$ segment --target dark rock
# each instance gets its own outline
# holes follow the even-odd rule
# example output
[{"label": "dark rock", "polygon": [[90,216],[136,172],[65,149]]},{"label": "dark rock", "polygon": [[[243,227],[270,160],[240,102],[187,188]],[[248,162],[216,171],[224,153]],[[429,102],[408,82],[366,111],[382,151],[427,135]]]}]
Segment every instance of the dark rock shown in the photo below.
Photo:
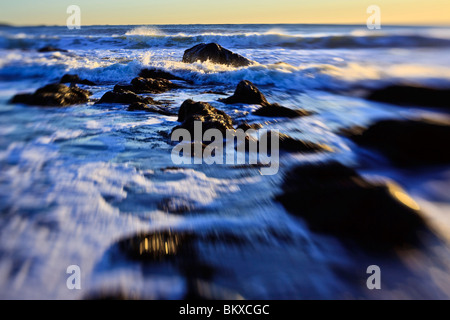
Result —
[{"label": "dark rock", "polygon": [[[308,141],[305,141],[293,138],[287,135],[282,133],[278,133],[279,141],[279,146],[280,150],[291,152],[309,153],[324,152],[329,152],[333,151],[329,146]],[[268,150],[271,150],[271,137],[272,133],[270,130],[266,135]]]},{"label": "dark rock", "polygon": [[280,106],[279,104],[275,103],[276,104],[265,105],[253,112],[254,115],[266,117],[281,117],[292,118],[306,116],[311,115],[311,112],[309,112],[303,109],[298,109],[294,110],[286,107]]},{"label": "dark rock", "polygon": [[323,164],[298,166],[288,173],[283,184],[283,193],[275,198],[291,213],[303,218],[308,224],[311,230],[336,236],[347,241],[353,241],[365,248],[373,250],[381,250],[392,249],[396,247],[419,244],[421,231],[428,231],[423,219],[419,214],[419,207],[400,187],[392,183],[376,184],[367,181],[352,169],[348,168],[337,162],[330,162]]},{"label": "dark rock", "polygon": [[122,85],[123,84],[118,84],[114,86],[113,91],[119,93],[123,91],[129,91],[135,93],[134,91],[134,87],[130,84]]},{"label": "dark rock", "polygon": [[130,91],[134,91],[136,93],[152,93],[154,94],[163,93],[172,89],[179,88],[179,86],[166,79],[157,79],[138,77],[139,78],[134,78],[131,82],[133,89]]},{"label": "dark rock", "polygon": [[183,128],[189,130],[193,139],[194,129],[194,121],[202,121],[202,128],[203,132],[212,128],[220,130],[225,137],[227,129],[234,130],[233,126],[233,122],[230,116],[229,116],[224,112],[213,107],[209,103],[203,102],[196,102],[191,99],[184,101],[179,110],[178,117],[178,121],[183,123],[174,129]]},{"label": "dark rock", "polygon": [[65,74],[62,78],[61,77],[60,83],[66,83],[81,84],[86,85],[93,86],[97,85],[93,82],[85,79],[80,79],[78,75]]},{"label": "dark rock", "polygon": [[381,152],[389,158],[395,165],[407,167],[429,165],[438,165],[450,163],[450,152],[447,151],[450,144],[450,124],[447,122],[440,122],[428,120],[382,120],[372,125],[368,128],[355,127],[341,132],[359,145],[375,149]]},{"label": "dark rock", "polygon": [[375,101],[384,102],[392,104],[407,106],[421,106],[441,108],[450,108],[450,89],[441,89],[404,85],[392,85],[387,87],[380,89],[374,91],[368,95],[367,99]]},{"label": "dark rock", "polygon": [[148,97],[144,97],[140,96],[133,92],[129,91],[121,90],[116,91],[110,91],[105,93],[102,97],[96,104],[108,103],[121,104],[143,103],[146,104],[155,104],[155,102],[152,98]]},{"label": "dark rock", "polygon": [[38,52],[44,53],[49,52],[69,52],[66,50],[50,46],[46,46],[44,47],[39,49]]},{"label": "dark rock", "polygon": [[304,110],[300,109],[295,110],[284,107],[276,103],[271,105],[267,100],[265,96],[260,91],[253,83],[247,80],[242,80],[238,85],[233,96],[229,97],[225,99],[221,99],[218,101],[228,104],[242,103],[249,104],[258,104],[262,106],[262,107],[252,113],[259,116],[272,117],[286,117],[291,118],[309,115],[310,113]]},{"label": "dark rock", "polygon": [[224,99],[218,100],[227,104],[243,103],[248,104],[258,104],[264,106],[269,104],[265,97],[255,85],[251,82],[247,80],[243,80],[238,84],[236,89],[234,95]]},{"label": "dark rock", "polygon": [[210,61],[214,63],[234,66],[235,67],[240,67],[247,66],[253,63],[252,61],[238,54],[232,52],[215,43],[211,43],[207,44],[203,43],[195,46],[185,51],[183,57],[183,62],[188,63],[193,63],[199,61],[203,62],[206,61]]},{"label": "dark rock", "polygon": [[257,130],[263,128],[263,125],[258,123],[256,123],[250,124],[245,121],[244,122],[239,124],[236,129],[241,129],[245,131],[252,129]]},{"label": "dark rock", "polygon": [[221,91],[207,90],[209,91],[205,91],[201,93],[204,94],[209,94],[222,95],[226,96],[227,94]]},{"label": "dark rock", "polygon": [[81,89],[75,86],[68,87],[68,86],[61,84],[51,84],[39,89],[35,93],[31,94],[19,94],[13,97],[11,101],[13,103],[21,103],[30,105],[47,106],[58,106],[60,107],[86,103],[89,101],[89,97],[92,93],[86,90]]},{"label": "dark rock", "polygon": [[153,105],[149,105],[141,102],[134,102],[136,103],[132,103],[128,108],[128,111],[143,111],[155,113],[168,116],[176,116],[176,114],[167,110],[166,110],[161,107]]},{"label": "dark rock", "polygon": [[139,73],[139,77],[146,78],[160,79],[173,80],[178,80],[185,81],[184,79],[176,76],[170,73],[154,68],[147,68],[149,69],[144,69]]}]

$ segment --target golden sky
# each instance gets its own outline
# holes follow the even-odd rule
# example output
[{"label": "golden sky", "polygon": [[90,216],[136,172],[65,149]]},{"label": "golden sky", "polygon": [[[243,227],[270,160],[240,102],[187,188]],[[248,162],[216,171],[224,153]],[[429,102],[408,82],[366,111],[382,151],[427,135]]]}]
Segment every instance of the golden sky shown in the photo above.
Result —
[{"label": "golden sky", "polygon": [[298,0],[227,0],[223,1],[211,0],[41,0],[20,0],[8,1],[2,0],[0,6],[0,22],[6,22],[19,25],[34,25],[38,24],[57,25],[64,25],[68,16],[65,9],[70,5],[75,4],[81,8],[82,25],[101,24],[189,24],[204,23],[208,24],[235,23],[318,23],[341,24],[365,24],[369,14],[365,12],[369,5],[376,5],[381,8],[381,24],[445,24],[450,25],[450,0],[314,0],[310,1]]}]

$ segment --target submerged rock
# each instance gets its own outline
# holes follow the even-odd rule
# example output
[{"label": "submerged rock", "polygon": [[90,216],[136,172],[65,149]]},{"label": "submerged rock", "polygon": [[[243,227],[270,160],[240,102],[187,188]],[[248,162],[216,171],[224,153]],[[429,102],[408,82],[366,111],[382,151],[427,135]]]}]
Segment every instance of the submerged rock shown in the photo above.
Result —
[{"label": "submerged rock", "polygon": [[266,98],[255,85],[251,82],[247,80],[243,80],[238,84],[234,94],[227,98],[218,100],[221,102],[228,104],[242,103],[249,104],[257,104],[263,106],[257,110],[252,113],[259,116],[272,117],[286,117],[291,118],[309,115],[310,113],[302,109],[293,110],[282,106],[276,103],[272,104],[269,103]]},{"label": "submerged rock", "polygon": [[77,75],[66,74],[61,78],[60,83],[82,84],[85,85],[93,86],[97,85],[93,82],[85,79],[79,79],[81,78]]},{"label": "submerged rock", "polygon": [[37,51],[42,53],[51,52],[68,52],[68,50],[66,50],[58,48],[51,46],[46,46],[41,48]]},{"label": "submerged rock", "polygon": [[263,125],[259,123],[257,123],[249,124],[248,122],[244,121],[238,125],[236,129],[241,129],[245,131],[249,130],[250,129],[257,130],[263,128]]},{"label": "submerged rock", "polygon": [[381,102],[412,107],[413,106],[421,106],[443,108],[450,109],[450,89],[441,89],[407,85],[392,85],[374,91],[367,96],[367,99]]},{"label": "submerged rock", "polygon": [[160,79],[173,80],[178,80],[185,81],[184,79],[167,72],[153,68],[148,68],[146,69],[142,69],[140,73],[139,72],[139,77],[146,78]]},{"label": "submerged rock", "polygon": [[311,115],[311,112],[309,112],[303,109],[292,109],[285,107],[278,105],[280,104],[274,103],[276,104],[271,104],[263,106],[252,113],[254,114],[254,115],[266,117],[280,117],[293,118]]},{"label": "submerged rock", "polygon": [[253,63],[252,61],[223,47],[216,43],[211,43],[207,44],[203,43],[195,46],[185,51],[183,57],[182,61],[186,63],[193,63],[199,61],[203,62],[208,61],[219,64],[230,65],[236,67],[240,67],[247,66]]},{"label": "submerged rock", "polygon": [[140,96],[133,92],[124,90],[118,90],[116,91],[110,91],[105,93],[102,97],[96,104],[108,103],[121,104],[143,103],[144,104],[155,104],[155,102],[152,98],[148,97],[144,97]]},{"label": "submerged rock", "polygon": [[145,93],[158,94],[163,93],[172,89],[181,87],[177,85],[168,80],[164,79],[156,79],[148,78],[138,77],[133,79],[129,85],[117,85],[113,88],[115,92],[122,90],[130,91],[139,94]]},{"label": "submerged rock", "polygon": [[351,240],[363,247],[374,250],[391,249],[398,246],[418,244],[420,230],[427,230],[425,223],[419,213],[419,206],[398,186],[393,183],[374,184],[366,180],[353,170],[337,162],[331,162],[322,164],[308,165],[296,167],[287,174],[283,186],[283,193],[275,198],[291,213],[304,219],[308,224],[311,230],[336,236],[344,240]]},{"label": "submerged rock", "polygon": [[[330,152],[333,150],[329,146],[308,141],[301,140],[293,138],[287,135],[282,133],[278,133],[279,141],[279,146],[280,150],[291,152],[308,153],[326,152]],[[267,135],[267,140],[269,151],[271,148],[271,136],[272,134],[270,130]]]},{"label": "submerged rock", "polygon": [[159,106],[155,105],[149,105],[145,103],[139,102],[135,102],[130,105],[127,110],[130,111],[144,111],[169,116],[175,116],[176,114],[167,110],[166,110]]},{"label": "submerged rock", "polygon": [[46,106],[55,106],[60,107],[73,105],[87,103],[89,100],[89,96],[93,94],[89,91],[81,89],[76,86],[69,87],[63,84],[51,84],[39,89],[33,94],[18,94],[12,98],[11,103],[21,103],[29,105]]},{"label": "submerged rock", "polygon": [[159,79],[145,78],[140,77],[132,79],[131,83],[136,93],[152,93],[156,94],[161,93],[168,91],[172,89],[179,88],[179,86],[166,79]]},{"label": "submerged rock", "polygon": [[372,124],[369,128],[355,127],[343,131],[344,134],[356,143],[361,146],[372,148],[381,152],[391,160],[395,165],[408,167],[409,166],[435,165],[446,164],[450,163],[450,154],[447,149],[450,144],[450,124],[447,122],[440,122],[428,120],[383,120]]},{"label": "submerged rock", "polygon": [[202,121],[202,133],[211,128],[220,130],[225,138],[226,130],[230,129],[234,131],[232,118],[224,112],[215,108],[208,103],[204,102],[196,102],[191,99],[184,101],[179,110],[178,117],[178,122],[182,122],[182,124],[173,129],[182,128],[187,129],[191,133],[192,139],[194,134],[194,121]]}]

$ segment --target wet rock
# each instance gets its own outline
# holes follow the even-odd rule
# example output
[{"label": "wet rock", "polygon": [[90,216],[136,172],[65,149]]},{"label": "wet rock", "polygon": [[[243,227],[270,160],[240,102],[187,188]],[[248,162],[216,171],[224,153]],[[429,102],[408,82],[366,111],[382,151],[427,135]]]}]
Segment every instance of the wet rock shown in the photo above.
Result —
[{"label": "wet rock", "polygon": [[125,91],[130,91],[139,94],[145,93],[158,94],[163,93],[172,89],[181,87],[177,85],[168,80],[164,79],[155,79],[149,78],[137,77],[132,80],[131,84],[123,85],[119,84],[114,87],[114,92]]},{"label": "wet rock", "polygon": [[311,230],[336,236],[346,241],[352,241],[367,249],[374,250],[384,250],[402,246],[414,245],[419,243],[421,231],[427,231],[425,223],[419,214],[419,206],[398,186],[393,183],[372,183],[366,180],[353,170],[337,162],[299,166],[290,171],[287,175],[282,188],[284,192],[275,198],[291,213],[304,219]]},{"label": "wet rock", "polygon": [[154,68],[146,68],[148,69],[144,69],[139,73],[139,77],[146,78],[160,79],[173,80],[179,80],[184,81],[184,79],[176,76],[170,73]]},{"label": "wet rock", "polygon": [[172,261],[177,257],[187,257],[193,253],[192,242],[194,238],[194,234],[187,232],[177,232],[169,230],[164,230],[146,234],[139,234],[119,241],[118,245],[120,250],[126,254],[129,258],[141,261],[153,262]]},{"label": "wet rock", "polygon": [[209,94],[222,95],[226,96],[227,94],[221,91],[207,90],[209,91],[205,91],[200,94]]},{"label": "wet rock", "polygon": [[227,98],[219,100],[220,101],[227,104],[243,103],[248,104],[258,104],[264,106],[269,104],[266,98],[255,85],[251,82],[247,80],[243,80],[237,85],[234,95]]},{"label": "wet rock", "polygon": [[241,129],[245,131],[246,131],[250,129],[257,130],[263,128],[263,125],[258,123],[249,124],[248,122],[244,121],[238,125],[236,129]]},{"label": "wet rock", "polygon": [[221,99],[218,101],[228,104],[242,103],[249,104],[258,104],[262,106],[262,107],[252,113],[259,116],[272,117],[286,117],[291,118],[309,115],[310,113],[304,110],[300,109],[295,110],[284,107],[276,103],[272,104],[269,103],[266,98],[255,85],[251,82],[247,80],[243,80],[238,84],[236,89],[234,95],[225,99]]},{"label": "wet rock", "polygon": [[66,74],[61,78],[60,83],[65,83],[80,84],[92,86],[93,86],[97,85],[93,82],[85,79],[79,79],[81,78],[77,75]]},{"label": "wet rock", "polygon": [[253,112],[254,115],[266,117],[279,117],[294,118],[298,117],[307,116],[311,114],[311,113],[307,111],[302,109],[298,109],[294,110],[286,107],[280,106],[279,104],[275,103],[276,104],[265,105]]},{"label": "wet rock", "polygon": [[167,110],[166,110],[162,107],[154,105],[149,105],[145,103],[139,102],[135,102],[130,105],[127,110],[130,111],[144,111],[148,112],[155,113],[167,116],[176,116],[176,114]]},{"label": "wet rock", "polygon": [[233,126],[233,122],[230,116],[229,116],[224,112],[213,107],[209,103],[203,102],[196,102],[191,99],[184,101],[179,110],[178,117],[178,122],[182,122],[182,125],[178,126],[174,129],[181,128],[187,129],[191,133],[192,139],[194,134],[194,121],[202,121],[202,128],[203,132],[212,128],[220,130],[225,138],[226,130],[234,130]]},{"label": "wet rock", "polygon": [[31,105],[46,106],[55,106],[60,107],[87,103],[89,100],[89,96],[93,94],[86,90],[81,89],[76,86],[69,87],[63,84],[51,84],[39,89],[33,94],[18,94],[12,98],[11,103],[19,103]]},{"label": "wet rock", "polygon": [[151,93],[156,94],[163,93],[172,89],[180,88],[179,86],[166,79],[155,79],[149,78],[137,77],[132,80],[131,83],[134,93]]},{"label": "wet rock", "polygon": [[450,105],[450,89],[440,89],[406,85],[392,85],[374,91],[367,96],[367,99],[375,101],[384,102],[392,104],[406,106],[410,107],[415,106],[445,108],[449,111]]},{"label": "wet rock", "polygon": [[152,98],[148,97],[144,97],[140,96],[135,93],[130,91],[122,90],[118,89],[117,91],[110,91],[104,94],[100,100],[96,104],[108,103],[121,104],[143,103],[144,104],[155,104],[155,102]]},{"label": "wet rock", "polygon": [[235,67],[240,67],[247,66],[253,63],[252,61],[244,57],[229,50],[224,48],[218,44],[214,43],[207,44],[203,43],[195,46],[185,51],[183,57],[182,61],[186,63],[193,63],[199,61],[203,62],[206,61],[210,61],[214,63],[234,66]]},{"label": "wet rock", "polygon": [[[322,144],[318,144],[313,142],[296,139],[282,133],[278,133],[279,142],[279,146],[280,150],[291,152],[308,153],[326,152],[330,152],[333,150],[329,146]],[[272,132],[270,131],[266,134],[267,138],[266,139],[269,151],[271,148],[271,140]]]},{"label": "wet rock", "polygon": [[359,145],[377,150],[381,152],[390,159],[393,164],[400,166],[407,167],[429,165],[438,165],[450,163],[450,154],[447,149],[450,144],[450,124],[447,122],[439,122],[432,120],[383,120],[372,124],[369,128],[355,127],[341,132]]},{"label": "wet rock", "polygon": [[53,52],[69,52],[66,50],[62,49],[51,46],[46,46],[41,48],[37,51],[42,53]]}]

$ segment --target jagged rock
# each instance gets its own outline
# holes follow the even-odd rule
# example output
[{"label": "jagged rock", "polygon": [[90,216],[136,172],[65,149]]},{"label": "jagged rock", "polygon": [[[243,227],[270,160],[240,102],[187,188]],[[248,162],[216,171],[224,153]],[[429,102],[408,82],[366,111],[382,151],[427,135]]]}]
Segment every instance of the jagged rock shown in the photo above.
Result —
[{"label": "jagged rock", "polygon": [[195,46],[185,51],[183,57],[183,62],[188,63],[193,63],[199,61],[203,62],[206,61],[210,61],[214,63],[234,66],[235,67],[240,67],[247,66],[253,63],[252,61],[238,54],[234,53],[229,50],[224,48],[218,44],[214,43],[207,44],[203,43]]},{"label": "jagged rock", "polygon": [[243,80],[238,84],[234,94],[226,99],[221,99],[218,101],[228,104],[242,103],[249,104],[258,104],[262,106],[262,107],[252,113],[259,116],[272,117],[286,117],[291,118],[309,115],[310,113],[302,109],[295,110],[281,106],[277,103],[271,104],[267,101],[266,97],[260,91],[253,83],[247,80]]},{"label": "jagged rock", "polygon": [[179,110],[178,117],[178,122],[182,122],[182,124],[173,129],[182,128],[187,129],[191,133],[192,139],[194,134],[194,121],[202,121],[202,128],[203,132],[212,128],[220,130],[225,138],[226,130],[234,130],[233,126],[233,122],[230,116],[229,116],[224,112],[213,107],[209,103],[203,102],[196,102],[191,99],[184,101]]}]

